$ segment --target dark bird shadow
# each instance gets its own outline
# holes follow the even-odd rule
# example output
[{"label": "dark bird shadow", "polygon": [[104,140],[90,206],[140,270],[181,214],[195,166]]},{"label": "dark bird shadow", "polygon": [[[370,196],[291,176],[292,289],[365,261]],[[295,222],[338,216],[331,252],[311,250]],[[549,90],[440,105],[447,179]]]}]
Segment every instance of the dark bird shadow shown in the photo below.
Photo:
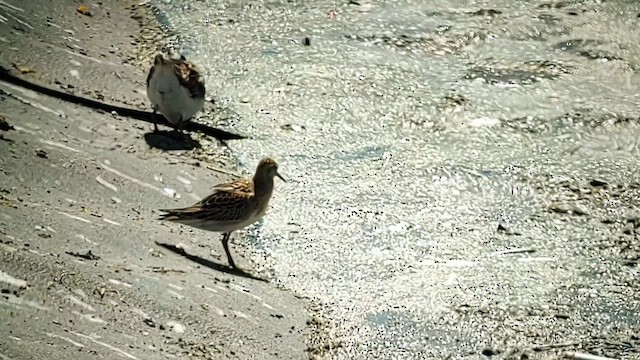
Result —
[{"label": "dark bird shadow", "polygon": [[[161,122],[160,124],[176,128],[167,121],[165,117],[160,114],[155,115],[156,121],[150,112],[108,104],[91,99],[67,93],[37,84],[26,80],[11,74],[7,68],[0,66],[0,80],[9,83],[40,93],[73,103],[108,112],[115,112],[121,116],[125,116],[150,123]],[[190,121],[184,124],[184,130],[200,132],[220,140],[230,140],[245,139],[245,136],[210,127],[206,125]]]},{"label": "dark bird shadow", "polygon": [[191,150],[197,148],[201,148],[200,142],[194,139],[188,134],[180,134],[173,131],[165,131],[160,130],[144,134],[145,141],[150,147],[165,150]]},{"label": "dark bird shadow", "polygon": [[187,253],[184,249],[179,248],[174,245],[162,243],[156,241],[155,243],[159,246],[171,251],[188,259],[205,267],[207,267],[213,270],[225,273],[232,275],[265,282],[268,282],[268,280],[261,278],[240,269],[233,269],[228,266]]}]

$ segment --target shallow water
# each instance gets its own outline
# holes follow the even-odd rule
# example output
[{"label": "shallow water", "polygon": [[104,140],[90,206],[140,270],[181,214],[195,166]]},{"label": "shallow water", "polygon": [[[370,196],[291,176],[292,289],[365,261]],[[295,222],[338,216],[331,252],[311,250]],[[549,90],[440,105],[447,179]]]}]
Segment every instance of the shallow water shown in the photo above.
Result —
[{"label": "shallow water", "polygon": [[[594,261],[592,249],[583,242],[610,235],[585,217],[559,218],[548,211],[551,202],[563,200],[562,183],[599,177],[613,183],[637,181],[639,130],[637,124],[640,93],[640,34],[638,1],[395,1],[354,4],[326,0],[312,2],[176,0],[156,2],[179,39],[176,43],[184,53],[207,69],[207,93],[240,116],[232,127],[255,138],[228,144],[249,172],[265,154],[276,158],[289,183],[278,183],[272,207],[262,224],[254,230],[256,250],[253,260],[285,287],[326,304],[324,312],[343,343],[337,357],[375,358],[469,357],[498,340],[513,344],[531,343],[569,333],[580,339],[590,334],[575,328],[607,326],[638,329],[639,298],[620,295],[599,299],[592,288],[614,284],[616,260],[607,252]],[[551,308],[560,311],[569,308],[580,314],[578,324],[559,325],[540,315]],[[537,252],[508,255],[497,253],[512,248],[531,248]],[[495,231],[501,223],[508,231]]]}]

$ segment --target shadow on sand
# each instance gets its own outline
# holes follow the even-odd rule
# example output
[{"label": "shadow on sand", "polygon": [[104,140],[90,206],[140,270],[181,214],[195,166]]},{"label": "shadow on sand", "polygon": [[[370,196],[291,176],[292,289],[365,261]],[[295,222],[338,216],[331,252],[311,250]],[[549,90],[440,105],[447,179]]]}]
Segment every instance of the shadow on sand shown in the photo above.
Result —
[{"label": "shadow on sand", "polygon": [[[157,121],[159,124],[174,127],[161,114],[157,114],[155,122],[151,112],[150,112],[108,104],[91,99],[67,93],[37,84],[21,78],[10,73],[7,68],[0,66],[0,81],[7,82],[40,93],[73,103],[108,112],[114,112],[121,116],[125,116],[153,124]],[[184,125],[184,130],[189,131],[197,131],[222,141],[227,140],[245,139],[246,137],[202,124],[190,121]]]},{"label": "shadow on sand", "polygon": [[145,141],[150,147],[165,150],[191,150],[197,148],[201,148],[201,144],[196,140],[192,138],[189,134],[180,134],[174,131],[167,131],[159,130],[143,134]]},{"label": "shadow on sand", "polygon": [[154,242],[159,246],[171,251],[188,259],[210,269],[232,275],[265,282],[268,282],[268,280],[256,276],[240,269],[233,269],[228,266],[187,253],[185,250],[174,245],[163,243],[157,242]]}]

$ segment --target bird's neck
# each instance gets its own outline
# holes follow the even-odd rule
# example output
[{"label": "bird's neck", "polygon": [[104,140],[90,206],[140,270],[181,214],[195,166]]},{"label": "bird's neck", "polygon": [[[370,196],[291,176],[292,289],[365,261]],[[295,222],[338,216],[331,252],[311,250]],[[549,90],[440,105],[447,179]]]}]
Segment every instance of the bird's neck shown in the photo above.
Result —
[{"label": "bird's neck", "polygon": [[274,186],[274,178],[267,176],[254,176],[253,180],[254,184],[254,188],[255,194],[258,197],[268,196],[268,197],[272,194]]}]

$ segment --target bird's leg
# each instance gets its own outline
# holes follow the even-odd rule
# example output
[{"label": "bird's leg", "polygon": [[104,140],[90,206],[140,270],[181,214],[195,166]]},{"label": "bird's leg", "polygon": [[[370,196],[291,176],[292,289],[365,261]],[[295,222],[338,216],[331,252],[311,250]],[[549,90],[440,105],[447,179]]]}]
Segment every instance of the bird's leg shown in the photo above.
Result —
[{"label": "bird's leg", "polygon": [[178,120],[178,121],[177,125],[174,125],[174,131],[173,133],[175,138],[179,140],[183,140],[184,139],[183,128],[183,120],[181,116]]},{"label": "bird's leg", "polygon": [[175,128],[174,126],[174,131],[176,135],[180,135],[182,134],[183,124],[183,120],[181,116],[178,120],[178,124]]},{"label": "bird's leg", "polygon": [[231,256],[231,255],[228,244],[230,237],[230,233],[224,233],[223,236],[222,243],[228,259],[229,266],[234,269],[237,269],[237,267]]},{"label": "bird's leg", "polygon": [[155,106],[154,105],[152,115],[152,119],[154,126],[154,132],[158,132],[157,121],[157,116],[156,114],[157,110]]}]

